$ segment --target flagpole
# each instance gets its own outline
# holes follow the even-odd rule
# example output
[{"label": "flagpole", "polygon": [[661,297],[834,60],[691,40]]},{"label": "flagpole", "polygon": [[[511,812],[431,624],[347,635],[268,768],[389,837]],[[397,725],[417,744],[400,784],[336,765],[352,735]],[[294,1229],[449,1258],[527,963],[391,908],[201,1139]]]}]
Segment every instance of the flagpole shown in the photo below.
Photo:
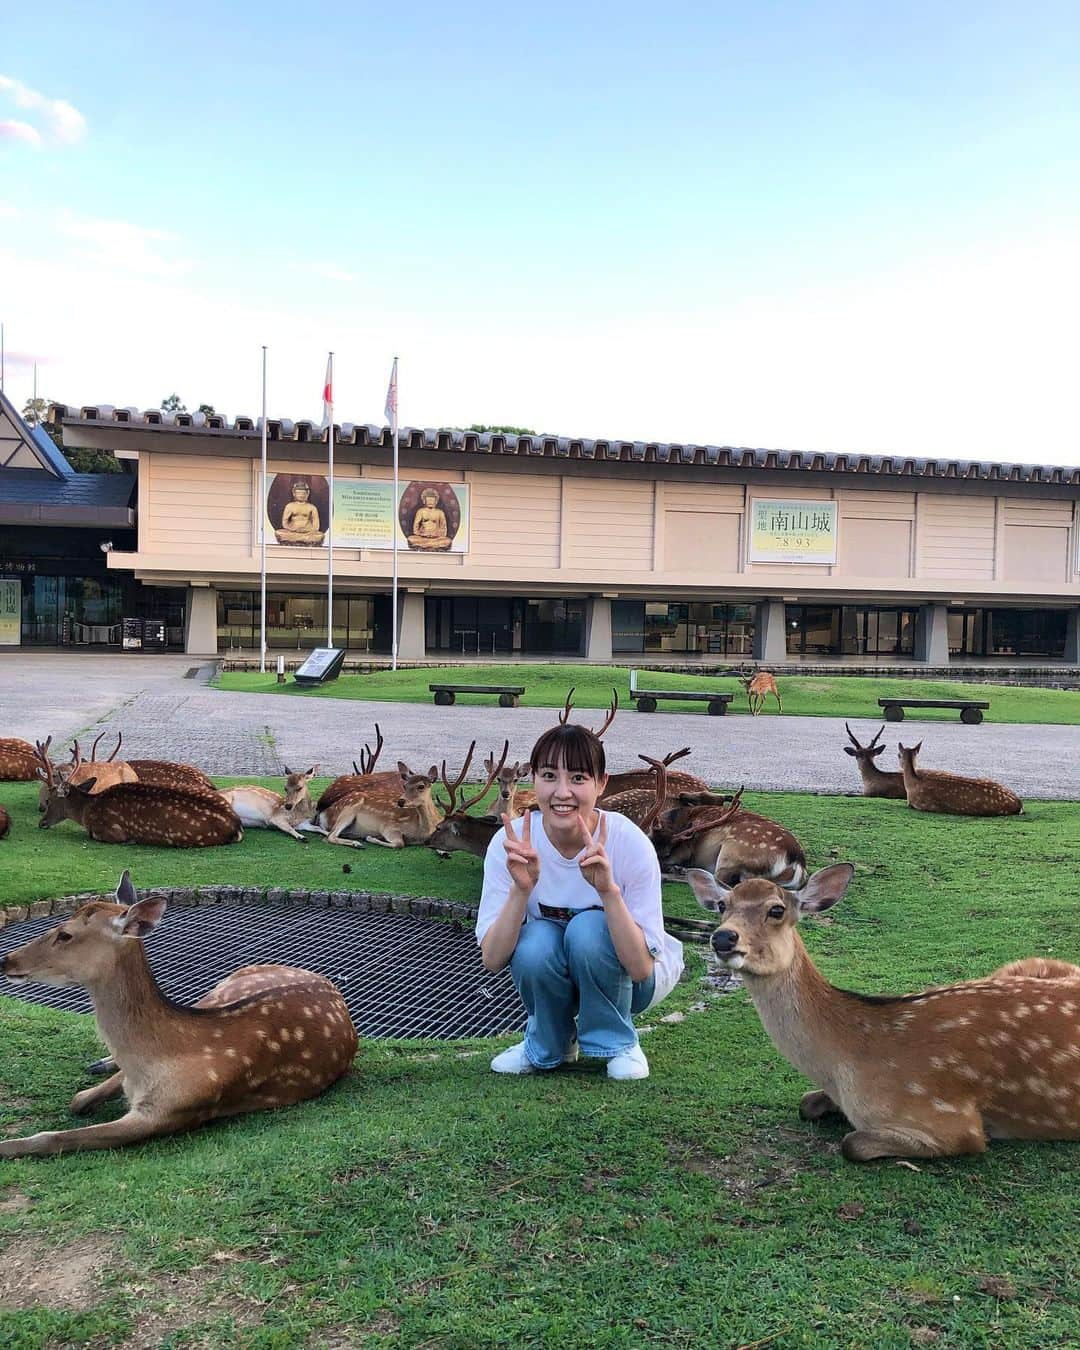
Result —
[{"label": "flagpole", "polygon": [[261,426],[261,477],[260,500],[260,564],[261,586],[260,615],[260,672],[265,674],[267,645],[266,636],[267,575],[266,565],[267,469],[267,346],[262,345],[262,403]]},{"label": "flagpole", "polygon": [[334,438],[333,375],[332,370],[333,352],[329,352],[328,361],[328,373],[327,382],[330,392],[328,411],[329,424],[328,433],[329,455],[329,518],[327,535],[328,553],[328,605],[327,646],[333,649],[333,545],[334,505]]},{"label": "flagpole", "polygon": [[398,359],[395,355],[393,366],[392,381],[394,389],[391,424],[393,456],[393,488],[392,529],[393,551],[392,591],[392,671],[397,671],[398,651],[398,538],[400,531],[398,519],[399,493],[398,411]]}]

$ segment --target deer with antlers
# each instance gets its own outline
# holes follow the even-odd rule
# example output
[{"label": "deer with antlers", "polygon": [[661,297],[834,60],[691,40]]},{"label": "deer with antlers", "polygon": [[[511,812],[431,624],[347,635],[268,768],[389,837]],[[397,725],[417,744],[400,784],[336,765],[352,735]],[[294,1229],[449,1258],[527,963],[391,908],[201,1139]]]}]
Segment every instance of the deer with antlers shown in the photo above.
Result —
[{"label": "deer with antlers", "polygon": [[375,723],[376,743],[374,750],[365,743],[358,762],[353,760],[353,774],[339,775],[324,789],[316,804],[315,812],[316,816],[329,808],[335,803],[352,792],[377,786],[395,788],[400,786],[402,778],[398,769],[375,772],[375,766],[383,745],[383,738],[379,725]]},{"label": "deer with antlers", "polygon": [[631,787],[599,799],[598,803],[605,810],[626,816],[634,822],[646,835],[650,835],[668,799],[668,760],[658,760],[640,753],[639,757],[652,767],[648,770],[652,780],[651,786]]},{"label": "deer with antlers", "polygon": [[1014,815],[1023,812],[1023,802],[1014,792],[993,780],[960,776],[945,771],[916,768],[916,758],[922,746],[920,742],[912,747],[898,746],[902,769],[902,777],[909,806],[918,811],[980,817]]},{"label": "deer with antlers", "polygon": [[[668,753],[663,760],[668,794],[673,795],[683,792],[707,791],[709,786],[706,781],[695,775],[682,771],[670,772],[670,765],[691,753],[690,746]],[[603,807],[607,807],[607,799],[627,790],[651,787],[655,782],[655,771],[651,768],[609,775],[602,795],[598,804]]]},{"label": "deer with antlers", "polygon": [[74,783],[57,775],[47,753],[47,742],[38,746],[39,759],[38,774],[48,789],[46,807],[38,827],[46,829],[69,818],[99,842],[145,844],[182,848],[209,847],[239,842],[243,837],[242,822],[218,792],[163,787],[137,782],[118,783],[103,793],[95,794],[93,778]]},{"label": "deer with antlers", "polygon": [[309,792],[311,780],[318,771],[318,765],[313,765],[306,771],[292,772],[286,764],[285,792],[280,793],[256,784],[245,784],[222,790],[220,794],[236,813],[244,826],[279,830],[301,843],[308,843],[306,832],[325,834],[323,828],[314,822],[316,809]]},{"label": "deer with antlers", "polygon": [[214,1119],[294,1104],[318,1096],[348,1070],[357,1049],[357,1036],[344,1001],[333,983],[312,971],[281,965],[250,965],[233,972],[190,1008],[164,997],[147,960],[142,939],[161,923],[167,903],[159,897],[139,899],[125,870],[112,902],[91,901],[55,928],[4,956],[0,971],[9,981],[84,987],[91,996],[100,1033],[110,1050],[118,1071],[99,1084],[76,1094],[69,1106],[73,1114],[84,1115],[123,1092],[129,1108],[121,1118],[106,1123],[0,1141],[0,1157],[45,1156],[77,1150],[111,1148],[191,1129]]},{"label": "deer with antlers", "polygon": [[0,738],[0,781],[34,781],[37,776],[37,758],[35,748],[28,742],[19,738]]},{"label": "deer with antlers", "polygon": [[782,704],[775,677],[771,672],[759,670],[751,675],[740,669],[736,676],[747,694],[751,714],[756,717],[762,710],[767,695],[771,693],[776,699],[778,706],[778,712],[782,714]]},{"label": "deer with antlers", "polygon": [[903,774],[899,772],[882,771],[874,762],[875,758],[884,752],[886,747],[878,742],[885,728],[883,723],[871,742],[865,745],[860,744],[846,721],[845,726],[851,745],[842,747],[845,752],[856,759],[863,784],[863,795],[869,797],[899,799],[906,799]]},{"label": "deer with antlers", "polygon": [[774,1046],[819,1089],[803,1095],[798,1111],[804,1120],[816,1120],[832,1113],[844,1115],[853,1127],[840,1144],[845,1159],[860,1162],[889,1157],[937,1157],[984,1152],[989,1138],[1080,1140],[1080,966],[1036,957],[1011,963],[978,980],[896,997],[863,995],[833,987],[817,970],[796,929],[799,918],[829,909],[844,896],[855,868],[842,862],[815,873],[802,888],[790,893],[760,878],[727,889],[702,870],[686,874],[701,904],[719,915],[710,945],[722,964],[739,973]]},{"label": "deer with antlers", "polygon": [[464,851],[483,858],[493,836],[501,827],[501,818],[499,814],[471,815],[470,811],[484,799],[491,788],[501,777],[509,744],[505,741],[501,759],[497,763],[493,753],[485,760],[486,780],[478,792],[459,802],[457,795],[464,782],[465,768],[452,782],[447,773],[445,760],[441,766],[441,780],[448,796],[448,803],[444,816],[424,843],[444,858],[454,851]]},{"label": "deer with antlers", "polygon": [[664,866],[689,866],[709,870],[722,884],[731,885],[749,877],[766,877],[785,887],[798,888],[807,877],[805,850],[795,836],[776,822],[741,807],[742,787],[733,797],[709,792],[679,794],[678,805],[662,811],[652,839]]}]

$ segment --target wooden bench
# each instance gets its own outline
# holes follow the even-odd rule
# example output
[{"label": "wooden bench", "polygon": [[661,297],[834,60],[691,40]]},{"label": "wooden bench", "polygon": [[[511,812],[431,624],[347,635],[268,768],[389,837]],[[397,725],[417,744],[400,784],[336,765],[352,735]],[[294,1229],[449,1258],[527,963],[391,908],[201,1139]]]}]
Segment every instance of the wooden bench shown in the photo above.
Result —
[{"label": "wooden bench", "polygon": [[434,695],[434,704],[442,706],[454,705],[457,693],[480,694],[497,694],[500,707],[514,707],[519,706],[521,696],[525,694],[525,687],[458,684],[430,684],[429,689]]},{"label": "wooden bench", "polygon": [[630,697],[636,701],[637,712],[652,713],[656,711],[658,700],[698,701],[707,703],[707,713],[712,716],[726,715],[727,707],[734,697],[732,693],[724,692],[717,692],[673,690],[653,690],[639,688],[636,683],[637,671],[630,671]]},{"label": "wooden bench", "polygon": [[884,711],[885,721],[898,722],[904,720],[904,708],[951,708],[960,710],[960,718],[963,723],[974,725],[983,722],[983,710],[990,707],[989,701],[960,700],[937,700],[912,698],[908,699],[882,697],[878,699],[878,704]]}]

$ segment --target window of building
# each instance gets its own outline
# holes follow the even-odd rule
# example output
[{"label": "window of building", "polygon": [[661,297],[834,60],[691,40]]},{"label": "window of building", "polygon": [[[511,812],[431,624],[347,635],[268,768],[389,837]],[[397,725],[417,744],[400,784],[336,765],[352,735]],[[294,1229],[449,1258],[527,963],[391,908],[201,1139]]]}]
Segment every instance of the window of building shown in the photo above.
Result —
[{"label": "window of building", "polygon": [[612,651],[619,652],[710,654],[752,656],[755,625],[755,606],[706,601],[651,601],[617,600],[612,602]]}]

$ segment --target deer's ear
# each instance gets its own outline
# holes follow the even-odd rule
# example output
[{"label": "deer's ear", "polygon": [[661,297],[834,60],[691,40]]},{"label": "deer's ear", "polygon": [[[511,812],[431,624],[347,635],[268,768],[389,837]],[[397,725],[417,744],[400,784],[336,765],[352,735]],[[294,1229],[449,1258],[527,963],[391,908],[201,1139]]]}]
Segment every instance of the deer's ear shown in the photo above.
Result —
[{"label": "deer's ear", "polygon": [[731,891],[717,882],[711,874],[703,869],[687,869],[686,880],[693,890],[700,905],[707,910],[719,913],[730,897]]},{"label": "deer's ear", "polygon": [[49,779],[47,771],[40,766],[35,769],[36,777],[44,783],[47,783]]},{"label": "deer's ear", "polygon": [[432,765],[429,769],[427,775],[433,782],[439,778],[439,771],[437,765]]},{"label": "deer's ear", "polygon": [[803,888],[794,893],[799,915],[824,911],[843,898],[854,873],[854,865],[846,862],[829,866],[814,873],[808,880]]},{"label": "deer's ear", "polygon": [[411,776],[411,772],[407,765],[401,761],[397,761],[397,769],[400,775],[404,779]]},{"label": "deer's ear", "polygon": [[90,795],[97,781],[97,776],[84,779],[80,782],[74,785],[74,790],[85,796]]},{"label": "deer's ear", "polygon": [[855,756],[856,752],[855,749],[849,746],[845,746],[841,748],[850,756]]},{"label": "deer's ear", "polygon": [[129,870],[125,869],[119,881],[115,894],[118,903],[129,906],[137,902],[138,896],[131,879]]},{"label": "deer's ear", "polygon": [[113,921],[115,927],[122,935],[143,938],[155,929],[164,915],[166,904],[165,898],[154,898],[138,901],[127,909],[124,914],[117,916]]},{"label": "deer's ear", "polygon": [[303,776],[310,779],[315,776],[319,769],[320,765],[316,764],[310,767]]}]

